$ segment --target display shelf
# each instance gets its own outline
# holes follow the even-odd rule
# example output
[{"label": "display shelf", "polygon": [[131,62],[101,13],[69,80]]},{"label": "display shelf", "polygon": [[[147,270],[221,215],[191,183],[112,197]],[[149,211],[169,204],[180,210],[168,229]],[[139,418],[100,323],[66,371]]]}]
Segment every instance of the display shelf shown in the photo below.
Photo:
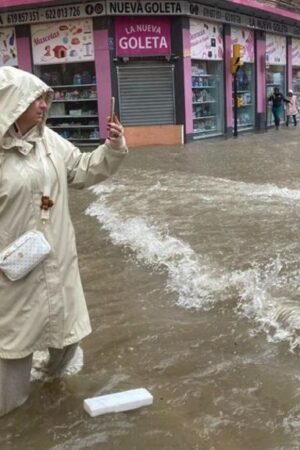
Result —
[{"label": "display shelf", "polygon": [[69,99],[57,100],[53,100],[52,103],[63,103],[78,102],[95,101],[97,102],[97,100],[96,98],[90,99],[92,98],[81,98],[79,99]]},{"label": "display shelf", "polygon": [[73,88],[82,88],[90,87],[94,87],[98,86],[94,83],[89,83],[85,84],[83,83],[81,84],[74,84],[50,85],[51,89],[56,89]]},{"label": "display shelf", "polygon": [[250,127],[252,128],[254,126],[253,123],[248,123],[244,124],[238,124],[238,127],[242,129],[243,128],[250,128]]},{"label": "display shelf", "polygon": [[223,133],[223,100],[223,80],[222,76],[223,72],[223,63],[220,61],[196,60],[192,62],[191,86],[192,92],[192,110],[193,132],[195,139],[215,135],[219,135]]},{"label": "display shelf", "polygon": [[97,86],[95,72],[95,65],[93,61],[78,62],[78,61],[73,63],[49,64],[35,65],[34,70],[35,74],[41,78],[44,82],[50,86],[53,91],[53,98],[49,113],[47,120],[47,126],[55,131],[62,136],[70,141],[83,144],[87,142],[91,144],[99,139],[98,103],[97,94]]},{"label": "display shelf", "polygon": [[208,116],[194,117],[193,116],[193,120],[204,120],[214,118],[217,116],[215,115],[206,115]]},{"label": "display shelf", "polygon": [[192,102],[193,105],[210,104],[213,104],[217,102],[215,101],[205,101],[203,102]]},{"label": "display shelf", "polygon": [[54,129],[65,129],[74,128],[78,129],[80,128],[84,128],[91,129],[89,128],[95,129],[93,128],[98,128],[98,122],[97,124],[91,125],[66,125],[68,124],[60,125],[47,125],[49,128]]},{"label": "display shelf", "polygon": [[94,142],[96,141],[99,141],[100,138],[99,137],[95,138],[91,138],[82,137],[78,138],[68,138],[69,141],[76,142],[83,141],[81,140]]},{"label": "display shelf", "polygon": [[217,129],[215,126],[214,128],[206,129],[202,130],[204,129],[193,129],[193,132],[200,133],[204,133],[208,134],[208,133],[217,131]]},{"label": "display shelf", "polygon": [[253,106],[253,103],[249,103],[247,104],[243,104],[238,107],[238,109],[245,107],[248,107]]},{"label": "display shelf", "polygon": [[214,75],[212,74],[202,74],[196,75],[192,74],[192,77],[198,77],[196,78],[207,77],[212,77],[216,79],[218,78]]},{"label": "display shelf", "polygon": [[77,115],[79,116],[73,115],[57,115],[53,116],[49,115],[48,118],[48,120],[53,119],[70,118],[73,119],[90,118],[96,118],[99,116],[96,114],[89,114],[91,115],[85,114],[87,115]]},{"label": "display shelf", "polygon": [[196,86],[192,85],[192,89],[212,89],[212,88],[214,89],[218,86]]},{"label": "display shelf", "polygon": [[200,129],[195,129],[192,131],[199,133],[208,133],[217,131],[217,129],[215,126],[214,128],[206,129],[198,128]]}]

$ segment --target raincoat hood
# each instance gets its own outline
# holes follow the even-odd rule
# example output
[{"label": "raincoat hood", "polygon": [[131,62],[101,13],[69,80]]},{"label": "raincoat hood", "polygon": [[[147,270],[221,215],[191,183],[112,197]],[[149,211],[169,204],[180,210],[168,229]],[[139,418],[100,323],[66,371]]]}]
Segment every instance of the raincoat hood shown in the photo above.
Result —
[{"label": "raincoat hood", "polygon": [[[6,66],[4,67],[0,67],[0,109],[1,113],[0,120],[0,144],[2,143],[5,136],[10,127],[30,105],[34,101],[43,94],[46,94],[46,101],[48,104],[48,111],[51,105],[53,92],[51,88],[34,75],[19,69],[12,67]],[[46,114],[43,121],[38,127],[38,132],[41,136],[43,133],[46,120]]]}]

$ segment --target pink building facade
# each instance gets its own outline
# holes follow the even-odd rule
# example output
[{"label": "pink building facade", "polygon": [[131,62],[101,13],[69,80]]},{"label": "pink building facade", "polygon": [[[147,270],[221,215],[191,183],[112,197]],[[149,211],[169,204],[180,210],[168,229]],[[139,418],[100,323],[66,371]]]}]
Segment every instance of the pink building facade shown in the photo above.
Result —
[{"label": "pink building facade", "polygon": [[0,65],[11,65],[36,74],[53,87],[54,97],[47,125],[78,145],[87,146],[106,138],[106,125],[111,95],[115,96],[117,112],[125,126],[129,144],[135,146],[181,143],[216,136],[232,136],[234,114],[233,89],[233,78],[230,71],[233,44],[240,44],[244,47],[243,65],[238,72],[237,83],[238,108],[236,114],[238,132],[264,131],[273,126],[271,110],[268,98],[277,86],[284,95],[292,88],[300,100],[300,14],[266,5],[250,0],[216,1],[214,7],[209,6],[209,2],[170,1],[118,1],[102,0],[83,3],[42,0],[2,0],[0,4]]}]

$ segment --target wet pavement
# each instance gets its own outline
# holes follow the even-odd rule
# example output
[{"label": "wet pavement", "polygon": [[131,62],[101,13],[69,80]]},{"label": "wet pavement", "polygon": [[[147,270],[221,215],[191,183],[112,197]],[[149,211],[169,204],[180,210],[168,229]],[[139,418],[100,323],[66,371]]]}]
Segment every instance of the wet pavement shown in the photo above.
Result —
[{"label": "wet pavement", "polygon": [[[77,374],[49,383],[33,382],[31,398],[26,404],[0,421],[0,450],[77,450],[81,449],[130,450],[295,450],[300,448],[300,376],[299,367],[300,305],[299,301],[300,213],[300,128],[291,127],[260,134],[244,134],[235,139],[199,140],[185,146],[132,149],[116,176],[92,190],[70,191],[70,206],[76,232],[81,274],[94,332],[82,342],[84,366]],[[83,411],[83,398],[139,387],[146,387],[155,396],[153,405],[134,411],[91,418]]]}]

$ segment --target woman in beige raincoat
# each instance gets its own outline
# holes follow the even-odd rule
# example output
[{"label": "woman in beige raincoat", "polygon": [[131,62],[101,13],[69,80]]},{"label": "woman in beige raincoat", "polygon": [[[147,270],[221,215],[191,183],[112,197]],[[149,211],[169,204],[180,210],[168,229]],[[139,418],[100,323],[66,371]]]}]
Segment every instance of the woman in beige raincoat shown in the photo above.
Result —
[{"label": "woman in beige raincoat", "polygon": [[34,75],[11,67],[1,67],[0,73],[0,252],[25,232],[31,230],[41,230],[52,248],[48,257],[23,278],[17,281],[10,281],[0,270],[0,416],[25,402],[28,397],[33,351],[49,349],[50,355],[48,369],[51,374],[61,370],[69,362],[80,340],[90,333],[91,328],[79,272],[74,232],[69,212],[67,187],[83,188],[102,181],[115,172],[127,151],[122,125],[117,121],[108,123],[109,139],[90,153],[84,153],[46,126],[46,114],[52,99],[52,90]]}]

